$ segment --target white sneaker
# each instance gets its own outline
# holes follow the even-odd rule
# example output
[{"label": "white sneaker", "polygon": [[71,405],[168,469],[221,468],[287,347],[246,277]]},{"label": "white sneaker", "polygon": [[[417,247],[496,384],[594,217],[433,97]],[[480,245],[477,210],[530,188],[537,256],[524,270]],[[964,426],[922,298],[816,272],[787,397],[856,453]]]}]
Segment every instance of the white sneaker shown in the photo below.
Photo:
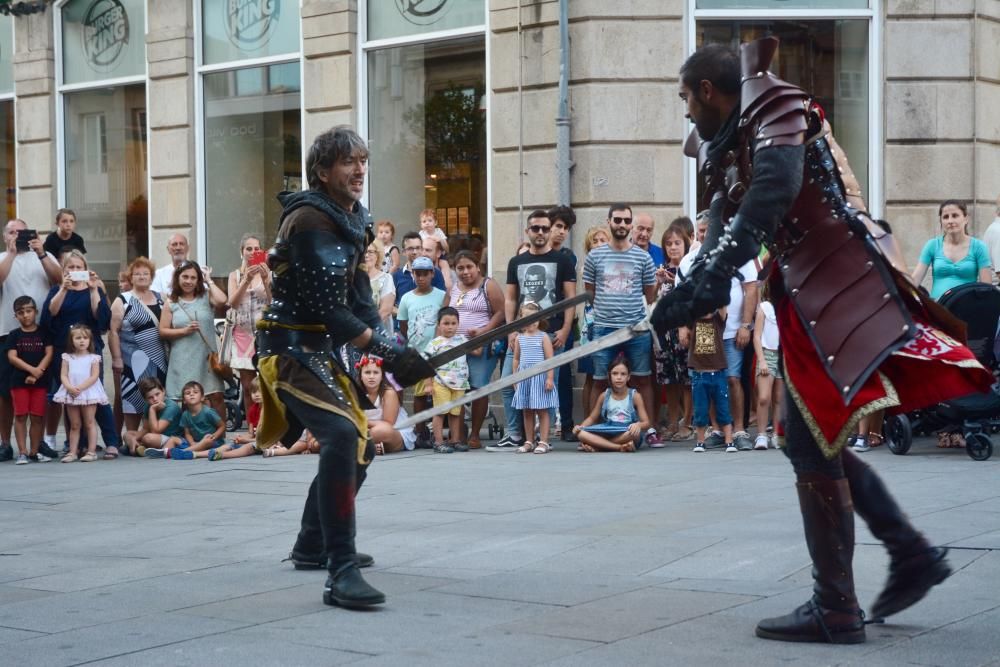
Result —
[{"label": "white sneaker", "polygon": [[728,443],[726,447],[726,453],[734,453],[738,452],[738,451],[737,447],[732,443]]},{"label": "white sneaker", "polygon": [[21,465],[28,464],[29,460],[26,454],[20,453],[16,460],[15,465]]},{"label": "white sneaker", "polygon": [[701,453],[705,452],[705,448],[703,443],[700,443],[696,444],[692,451],[696,453]]},{"label": "white sneaker", "polygon": [[33,459],[37,462],[48,462],[52,461],[52,458],[38,452]]},{"label": "white sneaker", "polygon": [[761,434],[756,437],[754,446],[754,450],[768,450],[768,439],[766,435]]}]

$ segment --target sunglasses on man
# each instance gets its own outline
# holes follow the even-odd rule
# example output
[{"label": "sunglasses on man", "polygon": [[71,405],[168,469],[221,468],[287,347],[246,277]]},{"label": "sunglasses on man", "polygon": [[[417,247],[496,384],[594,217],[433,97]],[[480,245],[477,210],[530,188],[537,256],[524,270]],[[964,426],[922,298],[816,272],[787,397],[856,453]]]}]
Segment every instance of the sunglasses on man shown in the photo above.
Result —
[{"label": "sunglasses on man", "polygon": [[551,227],[547,226],[537,225],[532,225],[527,228],[532,232],[542,234],[551,232]]},{"label": "sunglasses on man", "polygon": [[613,223],[618,224],[631,225],[634,220],[630,217],[622,217],[616,216],[611,218]]}]

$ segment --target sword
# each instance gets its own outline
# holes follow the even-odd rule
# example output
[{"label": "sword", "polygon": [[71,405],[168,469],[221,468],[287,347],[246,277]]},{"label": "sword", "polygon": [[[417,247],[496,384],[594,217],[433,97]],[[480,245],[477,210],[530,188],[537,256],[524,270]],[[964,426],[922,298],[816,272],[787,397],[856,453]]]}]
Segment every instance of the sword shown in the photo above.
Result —
[{"label": "sword", "polygon": [[593,298],[591,294],[586,291],[575,296],[558,302],[550,306],[479,335],[455,347],[427,359],[430,365],[437,368],[474,350],[493,340],[499,339],[530,324],[556,314],[560,314],[568,308],[586,302],[591,302]]},{"label": "sword", "polygon": [[432,417],[446,413],[453,409],[464,405],[495,392],[593,353],[625,342],[652,330],[648,318],[630,327],[625,327],[605,336],[569,351],[553,357],[531,367],[501,378],[448,403],[425,410],[410,416],[401,423],[396,425],[396,429],[400,430],[423,422]]}]

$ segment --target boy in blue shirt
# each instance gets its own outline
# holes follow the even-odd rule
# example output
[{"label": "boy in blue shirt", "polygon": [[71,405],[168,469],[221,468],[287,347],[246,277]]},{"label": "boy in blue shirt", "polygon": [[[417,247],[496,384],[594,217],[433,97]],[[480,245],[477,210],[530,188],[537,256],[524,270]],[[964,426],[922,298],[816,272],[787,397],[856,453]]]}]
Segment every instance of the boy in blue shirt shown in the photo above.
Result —
[{"label": "boy in blue shirt", "polygon": [[166,397],[165,390],[159,379],[153,376],[141,379],[137,386],[148,406],[142,423],[138,431],[126,431],[125,436],[125,443],[130,454],[134,456],[144,456],[148,448],[172,448],[178,446],[186,446],[180,422],[182,412],[180,406]]},{"label": "boy in blue shirt", "polygon": [[161,458],[172,458],[176,460],[190,460],[196,458],[207,458],[211,450],[223,444],[226,426],[219,414],[204,402],[204,389],[198,381],[190,381],[182,387],[182,400],[185,408],[180,420],[180,425],[183,430],[184,438],[188,446],[179,445],[172,448],[166,447],[159,449],[146,449],[146,456]]}]

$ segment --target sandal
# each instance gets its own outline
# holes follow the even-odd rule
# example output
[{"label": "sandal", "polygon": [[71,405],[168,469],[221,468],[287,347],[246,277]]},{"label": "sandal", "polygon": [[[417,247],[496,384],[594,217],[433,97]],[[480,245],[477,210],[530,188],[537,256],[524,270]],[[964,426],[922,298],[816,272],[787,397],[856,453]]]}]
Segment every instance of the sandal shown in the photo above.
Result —
[{"label": "sandal", "polygon": [[384,449],[384,445],[381,441],[374,444],[375,454],[378,455],[384,455],[385,453]]},{"label": "sandal", "polygon": [[884,441],[883,437],[880,433],[870,432],[869,431],[867,440],[870,447],[873,448],[878,447],[882,445]]},{"label": "sandal", "polygon": [[941,432],[937,434],[937,448],[951,448],[951,434],[946,432]]},{"label": "sandal", "polygon": [[117,447],[113,446],[108,446],[102,458],[105,460],[111,460],[119,458],[119,452]]},{"label": "sandal", "polygon": [[536,447],[532,450],[534,454],[543,454],[547,453],[552,449],[548,442],[539,440]]},{"label": "sandal", "polygon": [[682,442],[691,440],[695,437],[695,432],[691,427],[684,425],[670,438],[671,441],[676,442]]},{"label": "sandal", "polygon": [[469,437],[467,442],[469,449],[482,449],[481,439],[477,436]]},{"label": "sandal", "polygon": [[79,460],[78,456],[73,453],[69,453],[62,457],[61,462],[66,463],[75,462]]},{"label": "sandal", "polygon": [[962,433],[954,433],[950,435],[950,443],[949,448],[966,448],[966,441]]},{"label": "sandal", "polygon": [[97,454],[93,452],[89,452],[83,456],[78,460],[81,462],[93,462],[98,460]]},{"label": "sandal", "polygon": [[441,454],[447,454],[454,453],[454,448],[449,445],[445,443],[438,443],[433,446],[433,452]]},{"label": "sandal", "polygon": [[264,450],[263,455],[265,457],[271,457],[278,456],[277,452],[278,448],[287,449],[283,445],[279,444],[271,446]]},{"label": "sandal", "polygon": [[535,446],[530,440],[526,440],[523,445],[515,449],[516,453],[531,453],[535,450]]}]

